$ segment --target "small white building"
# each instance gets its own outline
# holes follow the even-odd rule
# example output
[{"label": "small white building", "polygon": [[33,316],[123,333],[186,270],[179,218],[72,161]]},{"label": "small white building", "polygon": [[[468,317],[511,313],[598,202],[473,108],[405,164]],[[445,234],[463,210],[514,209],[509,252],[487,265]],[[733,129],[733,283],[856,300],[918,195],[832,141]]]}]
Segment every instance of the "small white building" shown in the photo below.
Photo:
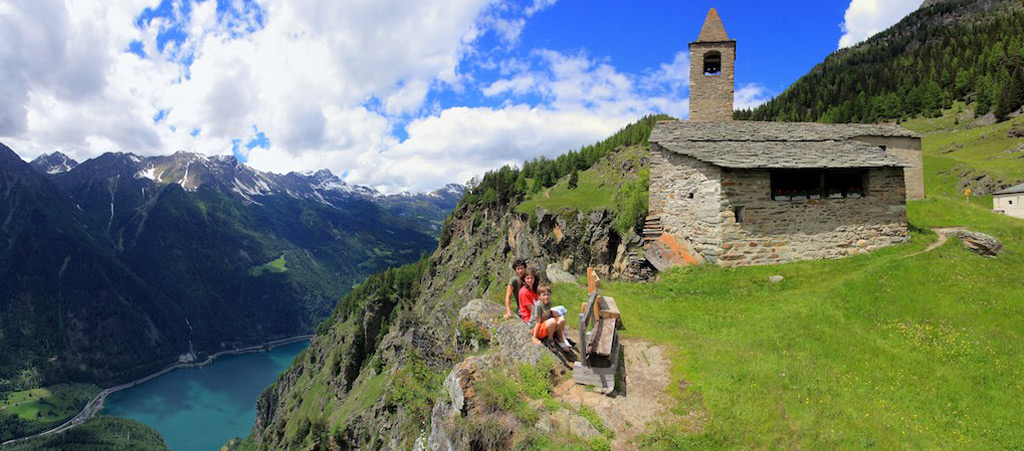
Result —
[{"label": "small white building", "polygon": [[1014,217],[1024,219],[1024,184],[1021,184],[993,193],[993,210],[998,213],[1002,213]]}]

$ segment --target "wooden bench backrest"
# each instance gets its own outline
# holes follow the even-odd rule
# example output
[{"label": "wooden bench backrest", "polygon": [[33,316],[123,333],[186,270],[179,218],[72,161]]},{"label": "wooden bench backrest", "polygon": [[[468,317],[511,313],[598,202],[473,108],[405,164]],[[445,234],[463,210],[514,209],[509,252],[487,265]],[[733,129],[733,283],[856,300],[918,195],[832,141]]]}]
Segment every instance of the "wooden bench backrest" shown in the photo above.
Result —
[{"label": "wooden bench backrest", "polygon": [[[587,329],[592,324],[596,325],[601,318],[601,310],[602,298],[599,292],[600,279],[596,272],[591,266],[587,268],[588,301],[583,305],[579,320],[579,329],[580,339],[578,343],[580,350],[580,355],[584,365],[588,365],[586,356],[591,347],[586,338]],[[592,338],[598,338],[595,330],[595,336]]]},{"label": "wooden bench backrest", "polygon": [[583,305],[583,309],[579,316],[579,340],[577,343],[580,349],[580,359],[584,365],[588,365],[586,357],[588,346],[586,335],[588,327],[592,321],[596,323],[596,316],[590,314],[599,302],[597,292],[591,292],[588,297],[588,301]]}]

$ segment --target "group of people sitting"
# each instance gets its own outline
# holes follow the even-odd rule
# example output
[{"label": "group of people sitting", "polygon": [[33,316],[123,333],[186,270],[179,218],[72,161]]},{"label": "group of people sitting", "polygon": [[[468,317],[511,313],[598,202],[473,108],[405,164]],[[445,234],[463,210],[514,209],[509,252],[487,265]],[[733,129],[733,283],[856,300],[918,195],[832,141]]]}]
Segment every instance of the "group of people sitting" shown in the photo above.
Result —
[{"label": "group of people sitting", "polygon": [[565,336],[565,318],[567,310],[564,306],[551,306],[551,287],[547,284],[540,284],[540,277],[538,271],[534,268],[528,268],[525,261],[518,259],[511,264],[515,275],[510,278],[506,292],[505,299],[506,312],[504,318],[510,318],[513,314],[512,304],[514,300],[517,307],[515,313],[530,325],[530,333],[534,343],[540,344],[550,336],[563,351],[570,351],[572,347]]}]

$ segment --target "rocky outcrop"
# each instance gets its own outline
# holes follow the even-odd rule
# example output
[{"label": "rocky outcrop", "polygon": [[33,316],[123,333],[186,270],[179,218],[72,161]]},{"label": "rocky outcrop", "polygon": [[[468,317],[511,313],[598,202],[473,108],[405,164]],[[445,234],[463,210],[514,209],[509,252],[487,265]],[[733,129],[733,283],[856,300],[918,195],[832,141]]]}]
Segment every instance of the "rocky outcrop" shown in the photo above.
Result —
[{"label": "rocky outcrop", "polygon": [[474,299],[460,310],[459,316],[462,327],[475,327],[487,330],[491,339],[491,349],[482,356],[471,356],[456,365],[448,374],[443,384],[444,395],[435,403],[431,416],[431,428],[428,440],[428,448],[434,450],[461,450],[470,448],[470,443],[453,437],[447,427],[455,417],[464,417],[473,409],[474,385],[482,373],[493,367],[539,363],[547,350],[532,343],[527,324],[517,318],[501,320],[504,311],[500,306],[482,299]]},{"label": "rocky outcrop", "polygon": [[963,229],[948,229],[945,233],[950,236],[959,237],[962,241],[965,248],[970,251],[982,256],[989,257],[994,257],[1002,251],[1003,245],[999,240],[990,235],[979,232],[975,232]]},{"label": "rocky outcrop", "polygon": [[622,275],[626,268],[629,237],[624,238],[612,227],[613,211],[599,210],[586,214],[582,212],[553,213],[538,208],[533,215],[510,213],[506,215],[508,229],[505,252],[528,261],[533,266],[544,269],[550,264],[555,264],[563,270],[573,274],[582,274],[591,265],[600,273],[616,278]]},{"label": "rocky outcrop", "polygon": [[577,284],[577,277],[565,271],[556,263],[552,263],[547,266],[546,271],[546,275],[549,281],[553,283],[562,283]]}]

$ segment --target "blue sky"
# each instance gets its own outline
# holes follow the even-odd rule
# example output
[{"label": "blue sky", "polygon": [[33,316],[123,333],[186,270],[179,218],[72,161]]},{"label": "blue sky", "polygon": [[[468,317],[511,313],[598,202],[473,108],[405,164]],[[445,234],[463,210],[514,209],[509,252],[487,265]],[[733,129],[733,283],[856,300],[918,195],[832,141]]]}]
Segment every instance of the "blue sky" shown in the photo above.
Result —
[{"label": "blue sky", "polygon": [[449,182],[463,182],[492,168],[540,156],[553,156],[598,140],[646,113],[665,113],[685,118],[688,110],[687,44],[696,38],[709,8],[717,8],[732,39],[738,40],[736,106],[754,106],[777,94],[842,45],[852,45],[885,28],[917,8],[921,0],[746,1],[461,0],[0,0],[0,34],[9,45],[0,45],[0,98],[0,139],[26,158],[58,149],[81,161],[107,151],[128,151],[149,156],[182,150],[212,154],[232,154],[258,169],[278,172],[330,169],[350,182],[372,186],[387,192],[428,190]]}]

